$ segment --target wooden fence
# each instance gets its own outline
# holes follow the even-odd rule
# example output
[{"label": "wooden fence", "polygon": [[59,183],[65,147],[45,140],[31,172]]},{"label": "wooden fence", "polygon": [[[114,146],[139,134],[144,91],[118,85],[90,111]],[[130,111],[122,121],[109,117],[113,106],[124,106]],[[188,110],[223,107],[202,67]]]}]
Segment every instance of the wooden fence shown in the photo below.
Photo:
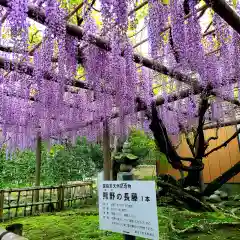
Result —
[{"label": "wooden fence", "polygon": [[34,215],[40,212],[47,212],[60,211],[70,207],[77,207],[85,203],[93,197],[93,186],[92,182],[81,182],[83,183],[70,184],[66,185],[54,186],[47,186],[33,187],[17,189],[0,189],[0,221],[8,220],[16,217],[25,216],[29,216]]}]

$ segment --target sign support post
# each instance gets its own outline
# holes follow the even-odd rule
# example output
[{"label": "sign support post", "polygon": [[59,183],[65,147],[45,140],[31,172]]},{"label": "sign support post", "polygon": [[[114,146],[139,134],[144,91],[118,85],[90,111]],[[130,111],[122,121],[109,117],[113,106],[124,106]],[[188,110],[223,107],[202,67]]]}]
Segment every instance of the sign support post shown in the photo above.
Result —
[{"label": "sign support post", "polygon": [[[133,180],[133,173],[131,172],[119,172],[118,175],[118,180],[126,181],[130,181]],[[122,239],[127,240],[136,240],[136,237],[131,235],[128,235],[124,234],[123,236],[124,238]]]}]

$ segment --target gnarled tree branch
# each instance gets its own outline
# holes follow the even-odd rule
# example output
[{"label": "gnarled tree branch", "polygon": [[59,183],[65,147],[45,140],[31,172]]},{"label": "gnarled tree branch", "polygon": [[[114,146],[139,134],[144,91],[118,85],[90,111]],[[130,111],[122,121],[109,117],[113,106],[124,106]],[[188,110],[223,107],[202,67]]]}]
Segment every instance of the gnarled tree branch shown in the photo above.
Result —
[{"label": "gnarled tree branch", "polygon": [[136,99],[137,104],[138,104],[146,110],[145,114],[151,121],[150,125],[150,129],[152,130],[156,143],[159,148],[161,152],[165,154],[167,158],[169,163],[171,164],[173,168],[189,172],[190,171],[202,170],[204,165],[200,162],[198,162],[197,166],[187,166],[183,165],[182,161],[196,162],[196,159],[187,157],[183,157],[179,156],[174,147],[168,136],[167,131],[161,119],[160,117],[159,119],[158,113],[155,102],[152,102],[151,107],[151,113],[148,109],[145,103],[139,98]]},{"label": "gnarled tree branch", "polygon": [[210,105],[208,101],[208,98],[206,94],[204,94],[200,97],[202,97],[199,110],[199,121],[197,131],[197,135],[195,139],[195,144],[194,144],[196,151],[196,158],[200,159],[204,156],[205,150],[205,144],[204,131],[203,129],[205,121],[205,117],[204,117],[206,112]]},{"label": "gnarled tree branch", "polygon": [[206,141],[205,146],[205,152],[206,150],[209,146],[210,141],[213,140],[217,140],[218,139],[219,125],[216,129],[216,135],[211,137]]},{"label": "gnarled tree branch", "polygon": [[204,155],[204,157],[206,157],[212,153],[222,148],[222,147],[226,147],[231,141],[237,137],[240,132],[240,129],[238,129],[230,138],[223,143],[217,147],[214,148]]}]

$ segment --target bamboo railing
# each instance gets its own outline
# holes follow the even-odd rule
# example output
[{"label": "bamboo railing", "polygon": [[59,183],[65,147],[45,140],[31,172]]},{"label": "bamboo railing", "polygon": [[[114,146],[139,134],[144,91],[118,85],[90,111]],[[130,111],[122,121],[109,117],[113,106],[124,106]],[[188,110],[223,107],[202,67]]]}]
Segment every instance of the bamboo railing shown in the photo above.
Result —
[{"label": "bamboo railing", "polygon": [[[14,218],[24,216],[28,216],[35,215],[41,212],[46,212],[61,211],[67,208],[76,207],[86,203],[89,198],[90,200],[93,196],[93,186],[92,182],[80,182],[82,183],[69,184],[65,185],[53,186],[49,186],[31,187],[15,189],[0,189],[0,221],[8,220]],[[39,195],[38,201],[36,201],[35,194]]]}]

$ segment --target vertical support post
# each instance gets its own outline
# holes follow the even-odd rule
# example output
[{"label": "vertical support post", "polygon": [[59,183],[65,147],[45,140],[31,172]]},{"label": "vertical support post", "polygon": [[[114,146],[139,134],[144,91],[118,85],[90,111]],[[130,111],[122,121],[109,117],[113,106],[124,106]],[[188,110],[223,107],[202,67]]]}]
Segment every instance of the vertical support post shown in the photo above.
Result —
[{"label": "vertical support post", "polygon": [[203,171],[200,171],[199,176],[199,182],[200,186],[199,186],[201,194],[201,199],[204,203],[205,199],[205,198],[203,194],[205,187],[204,186],[204,182]]},{"label": "vertical support post", "polygon": [[64,185],[61,185],[61,210],[64,210],[64,192],[65,190]]},{"label": "vertical support post", "polygon": [[104,167],[103,165],[104,173],[104,180],[110,180],[111,170],[111,156],[110,143],[110,139],[109,128],[107,120],[106,119],[103,123],[103,145],[104,163]]},{"label": "vertical support post", "polygon": [[57,204],[58,211],[60,211],[64,210],[64,186],[62,185],[60,185],[57,190],[58,200],[58,206]]},{"label": "vertical support post", "polygon": [[[35,186],[38,187],[40,186],[41,168],[41,141],[42,143],[40,134],[39,132],[37,136],[36,153],[36,158],[35,175]],[[35,199],[34,197],[35,202],[39,202],[39,190],[36,190],[35,193]],[[38,206],[37,204],[35,209],[38,210]]]},{"label": "vertical support post", "polygon": [[156,177],[160,175],[160,160],[156,160]]},{"label": "vertical support post", "polygon": [[58,186],[57,191],[57,197],[58,201],[57,206],[57,211],[61,211],[61,198],[62,200],[61,193],[61,186]]},{"label": "vertical support post", "polygon": [[93,196],[93,182],[91,182],[90,187],[90,198],[94,197]]},{"label": "vertical support post", "polygon": [[[129,181],[133,180],[133,173],[131,172],[122,172],[118,173],[118,180],[123,181]],[[124,240],[136,240],[136,237],[131,235],[128,235],[124,234],[123,237]]]},{"label": "vertical support post", "polygon": [[4,220],[3,219],[3,214],[4,200],[4,190],[0,190],[0,221]]}]

